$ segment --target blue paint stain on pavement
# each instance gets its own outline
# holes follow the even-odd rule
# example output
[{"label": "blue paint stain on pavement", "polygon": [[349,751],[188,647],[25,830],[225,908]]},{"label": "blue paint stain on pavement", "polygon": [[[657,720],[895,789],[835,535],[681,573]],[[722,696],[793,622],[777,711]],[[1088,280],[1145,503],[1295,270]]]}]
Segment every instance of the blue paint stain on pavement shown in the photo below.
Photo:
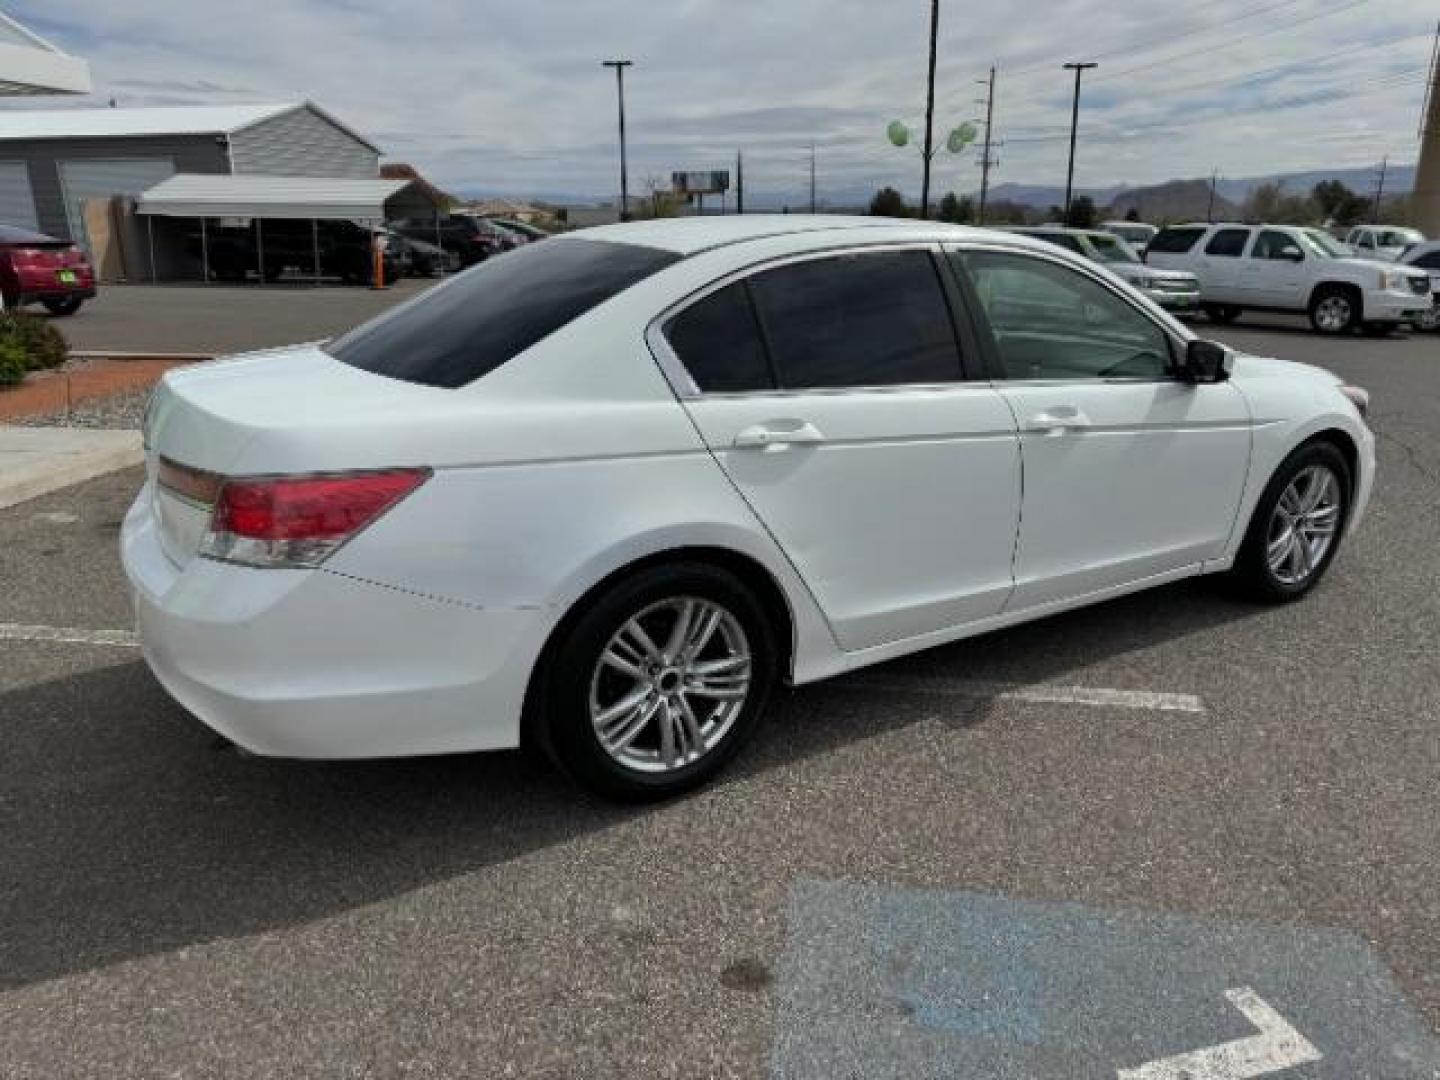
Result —
[{"label": "blue paint stain on pavement", "polygon": [[1323,1059],[1285,1071],[1279,1080],[1440,1080],[1440,1042],[1409,1006],[1388,972],[1365,942],[1346,932],[1293,926],[1210,922],[1173,916],[1098,910],[1074,904],[1029,902],[967,892],[921,891],[805,880],[792,893],[790,944],[780,972],[774,1075],[778,1080],[822,1080],[943,1077],[982,1080],[1114,1079],[1119,1069],[1258,1034],[1226,998],[1225,990],[1249,986],[1319,1049]]}]

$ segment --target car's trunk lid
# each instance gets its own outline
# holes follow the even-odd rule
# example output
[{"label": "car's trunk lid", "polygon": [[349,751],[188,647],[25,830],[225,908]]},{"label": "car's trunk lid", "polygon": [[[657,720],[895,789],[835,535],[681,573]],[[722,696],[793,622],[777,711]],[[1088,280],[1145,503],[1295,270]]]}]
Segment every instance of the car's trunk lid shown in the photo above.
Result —
[{"label": "car's trunk lid", "polygon": [[280,472],[323,471],[327,463],[297,447],[290,453],[283,444],[300,431],[317,440],[342,417],[349,426],[404,407],[397,399],[426,391],[350,368],[313,346],[298,346],[171,372],[157,386],[146,414],[145,435],[149,488],[162,546],[172,561],[182,565],[195,556],[206,534],[219,485],[225,477]]}]

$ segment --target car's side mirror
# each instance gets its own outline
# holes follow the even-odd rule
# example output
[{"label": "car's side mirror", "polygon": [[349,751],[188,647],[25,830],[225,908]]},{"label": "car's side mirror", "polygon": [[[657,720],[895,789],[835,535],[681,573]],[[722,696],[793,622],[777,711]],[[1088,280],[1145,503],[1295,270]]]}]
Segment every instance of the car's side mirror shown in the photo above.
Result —
[{"label": "car's side mirror", "polygon": [[1187,344],[1179,372],[1180,379],[1193,384],[1214,383],[1223,382],[1229,378],[1232,364],[1230,350],[1219,343],[1202,339],[1192,339]]},{"label": "car's side mirror", "polygon": [[1304,260],[1304,254],[1298,247],[1292,246],[1285,246],[1279,253],[1280,258],[1297,263]]}]

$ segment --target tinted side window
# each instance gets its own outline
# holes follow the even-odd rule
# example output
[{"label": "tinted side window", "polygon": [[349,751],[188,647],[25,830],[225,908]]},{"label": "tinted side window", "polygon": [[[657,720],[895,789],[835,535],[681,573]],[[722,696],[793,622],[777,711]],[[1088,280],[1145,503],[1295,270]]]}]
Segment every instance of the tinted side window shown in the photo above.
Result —
[{"label": "tinted side window", "polygon": [[1413,265],[1427,269],[1440,269],[1440,250],[1430,252],[1418,257],[1415,261]]},{"label": "tinted side window", "polygon": [[567,239],[551,244],[525,245],[500,260],[486,261],[327,344],[326,351],[342,362],[380,375],[436,387],[455,388],[473,382],[597,305],[679,259],[676,254],[651,247],[580,239]]},{"label": "tinted side window", "polygon": [[786,388],[852,387],[953,382],[962,378],[958,349],[938,271],[930,254],[922,251],[892,251],[816,259],[756,273],[749,281],[780,385]]},{"label": "tinted side window", "polygon": [[1283,257],[1281,253],[1287,249],[1299,249],[1299,244],[1288,235],[1274,230],[1264,230],[1259,233],[1251,252],[1251,257],[1259,259],[1279,259]]},{"label": "tinted side window", "polygon": [[1250,234],[1249,229],[1221,229],[1215,233],[1205,248],[1205,254],[1228,257],[1239,257],[1243,251]]},{"label": "tinted side window", "polygon": [[972,280],[993,335],[1008,379],[1056,379],[1113,377],[1163,378],[1170,371],[1170,339],[1160,327],[1111,291],[1077,271],[1044,259],[1009,253],[975,251],[953,256]]},{"label": "tinted side window", "polygon": [[1166,227],[1152,238],[1147,247],[1148,252],[1171,253],[1181,253],[1188,252],[1205,232],[1203,227]]},{"label": "tinted side window", "polygon": [[774,388],[774,383],[744,282],[735,282],[689,306],[668,323],[664,331],[673,349],[699,388],[706,392],[739,392]]},{"label": "tinted side window", "polygon": [[1035,237],[1076,253],[1084,254],[1084,250],[1078,240],[1073,235],[1061,233],[1036,233]]}]

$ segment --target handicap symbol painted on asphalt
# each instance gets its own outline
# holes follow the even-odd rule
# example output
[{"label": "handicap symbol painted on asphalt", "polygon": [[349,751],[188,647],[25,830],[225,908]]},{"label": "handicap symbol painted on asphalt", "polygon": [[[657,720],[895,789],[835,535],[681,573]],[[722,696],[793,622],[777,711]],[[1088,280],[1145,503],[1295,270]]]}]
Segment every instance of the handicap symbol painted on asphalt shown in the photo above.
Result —
[{"label": "handicap symbol painted on asphalt", "polygon": [[789,944],[780,970],[773,1075],[778,1080],[921,1080],[1243,1080],[1273,1076],[1284,1080],[1440,1080],[1440,1040],[1412,1009],[1373,949],[1351,933],[1295,926],[1213,922],[1176,916],[1107,911],[1074,904],[1021,901],[967,892],[910,890],[804,880],[792,891]]}]

